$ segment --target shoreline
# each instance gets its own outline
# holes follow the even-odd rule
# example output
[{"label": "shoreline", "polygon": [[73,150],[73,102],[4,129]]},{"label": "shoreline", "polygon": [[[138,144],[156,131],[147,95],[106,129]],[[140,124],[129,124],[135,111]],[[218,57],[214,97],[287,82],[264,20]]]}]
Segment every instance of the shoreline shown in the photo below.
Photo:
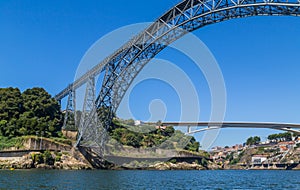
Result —
[{"label": "shoreline", "polygon": [[271,166],[267,167],[257,165],[253,166],[247,165],[243,166],[239,165],[229,165],[221,166],[211,162],[206,166],[194,162],[192,163],[183,162],[171,163],[170,161],[166,162],[149,163],[148,165],[134,165],[136,166],[128,165],[110,165],[106,168],[95,168],[85,161],[84,160],[76,159],[74,155],[68,154],[62,155],[62,159],[54,162],[50,164],[36,162],[34,159],[34,155],[41,155],[41,152],[30,152],[32,153],[22,156],[22,157],[6,159],[0,158],[0,170],[56,170],[109,170],[113,171],[124,170],[157,170],[161,171],[176,170],[300,170],[300,163],[290,164],[280,164],[281,167],[276,167],[275,164]]},{"label": "shoreline", "polygon": [[[300,170],[300,162],[292,163],[281,163],[275,162],[271,164],[251,164],[251,157],[246,154],[245,164],[239,163],[235,164],[231,164],[227,161],[222,163],[218,163],[205,157],[185,158],[177,159],[173,158],[167,161],[156,161],[136,159],[133,158],[132,161],[126,161],[126,157],[118,159],[125,159],[121,163],[117,164],[111,163],[102,158],[96,156],[91,152],[75,148],[69,145],[51,141],[53,140],[43,139],[43,143],[36,138],[29,137],[22,141],[22,149],[18,149],[15,147],[6,150],[0,151],[0,170],[29,169],[39,169],[62,170],[90,170],[94,169],[111,170]],[[45,147],[47,149],[41,150],[34,150],[36,144],[41,144],[41,147]],[[93,161],[99,165],[92,165]],[[252,152],[252,149],[247,150]]]}]

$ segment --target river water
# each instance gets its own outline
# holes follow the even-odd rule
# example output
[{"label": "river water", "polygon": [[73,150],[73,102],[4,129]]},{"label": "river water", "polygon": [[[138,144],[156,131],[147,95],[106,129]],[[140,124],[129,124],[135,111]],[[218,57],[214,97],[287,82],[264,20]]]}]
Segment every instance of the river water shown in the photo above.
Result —
[{"label": "river water", "polygon": [[83,171],[44,170],[16,170],[12,171],[0,171],[0,189],[111,189],[115,190],[120,189],[201,189],[300,189],[300,171],[252,171],[254,170],[240,171],[225,170],[221,171],[103,171],[99,170]]}]

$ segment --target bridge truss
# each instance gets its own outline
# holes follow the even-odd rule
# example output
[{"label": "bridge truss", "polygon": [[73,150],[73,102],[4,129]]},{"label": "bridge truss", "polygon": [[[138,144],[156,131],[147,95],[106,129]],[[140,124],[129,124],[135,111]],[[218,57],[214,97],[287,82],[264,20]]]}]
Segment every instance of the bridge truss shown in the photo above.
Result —
[{"label": "bridge truss", "polygon": [[[300,12],[300,0],[184,0],[169,10],[151,25],[93,68],[57,95],[54,97],[58,100],[60,100],[101,73],[105,71],[105,74],[100,92],[96,99],[94,95],[89,95],[87,90],[85,101],[95,102],[88,109],[84,110],[84,115],[81,120],[79,127],[79,131],[78,144],[82,137],[85,142],[94,142],[100,140],[96,135],[100,129],[107,128],[122,99],[133,80],[147,63],[164,48],[187,33],[208,25],[231,19],[248,17],[253,16],[299,16]],[[98,117],[97,122],[93,117]],[[102,110],[101,115],[99,110]]]}]

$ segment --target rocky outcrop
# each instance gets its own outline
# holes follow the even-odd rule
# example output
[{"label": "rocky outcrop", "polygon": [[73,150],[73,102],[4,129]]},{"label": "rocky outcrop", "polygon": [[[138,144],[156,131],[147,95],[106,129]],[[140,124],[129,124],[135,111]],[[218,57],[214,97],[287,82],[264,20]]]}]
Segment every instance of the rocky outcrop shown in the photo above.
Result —
[{"label": "rocky outcrop", "polygon": [[292,170],[300,170],[300,165],[299,163],[296,167],[292,168]]},{"label": "rocky outcrop", "polygon": [[[83,170],[92,169],[92,168],[89,164],[84,161],[77,159],[69,152],[62,153],[62,155],[57,155],[57,153],[51,152],[51,154],[53,161],[48,163],[40,158],[44,159],[46,159],[41,156],[43,154],[39,152],[32,152],[28,154],[21,157],[6,157],[8,158],[2,157],[0,160],[0,169],[30,169],[35,168],[50,169],[54,169],[75,170]],[[39,159],[36,158],[38,157]]]},{"label": "rocky outcrop", "polygon": [[12,169],[10,168],[19,169],[31,169],[34,165],[30,155],[26,155],[20,158],[1,158],[0,161],[0,169]]},{"label": "rocky outcrop", "polygon": [[148,169],[161,170],[205,170],[206,168],[199,164],[195,163],[190,164],[185,162],[175,163],[165,162],[161,162],[148,167]]},{"label": "rocky outcrop", "polygon": [[220,165],[214,162],[209,162],[207,166],[207,169],[212,170],[219,170],[224,169],[224,166],[222,165]]},{"label": "rocky outcrop", "polygon": [[84,169],[84,170],[88,169],[92,169],[90,165],[82,161],[76,159],[72,156],[66,155],[62,155],[61,158],[60,162],[56,162],[55,161],[54,166],[56,169],[73,170],[80,170]]}]

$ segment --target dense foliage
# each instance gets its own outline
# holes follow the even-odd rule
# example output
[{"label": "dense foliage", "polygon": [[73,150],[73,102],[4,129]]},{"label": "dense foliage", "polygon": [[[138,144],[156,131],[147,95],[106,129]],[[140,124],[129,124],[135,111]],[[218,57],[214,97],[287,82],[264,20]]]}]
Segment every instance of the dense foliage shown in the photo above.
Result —
[{"label": "dense foliage", "polygon": [[56,160],[60,160],[60,157],[56,156],[54,159],[50,151],[48,150],[43,153],[39,153],[31,154],[32,159],[35,164],[41,164],[43,163],[49,165],[53,165],[55,161]]},{"label": "dense foliage", "polygon": [[28,135],[42,135],[47,137],[54,136],[59,136],[62,123],[62,120],[59,103],[54,99],[42,88],[37,88],[27,89],[22,94],[18,88],[0,88],[0,136],[9,137],[9,138],[14,137]]},{"label": "dense foliage", "polygon": [[254,145],[259,144],[260,140],[261,141],[260,137],[256,136],[252,137],[249,137],[246,142],[247,145]]},{"label": "dense foliage", "polygon": [[[33,135],[42,135],[45,137],[57,137],[61,135],[61,129],[63,118],[59,103],[54,99],[42,88],[34,88],[25,90],[22,94],[18,88],[0,88],[0,135],[3,148],[5,148],[5,143],[9,144],[16,144],[14,137]],[[115,119],[110,129],[109,130],[112,137],[124,145],[135,147],[156,147],[166,149],[184,149],[190,151],[198,151],[200,146],[199,142],[196,141],[194,137],[188,136],[170,126],[166,127],[156,127],[148,125],[134,126],[134,120],[121,120]],[[101,116],[106,117],[109,113],[105,110],[100,110]],[[77,111],[77,120],[79,120],[81,113]],[[74,125],[74,119],[69,121]]]},{"label": "dense foliage", "polygon": [[119,142],[124,145],[131,146],[136,148],[143,147],[155,147],[165,149],[183,149],[196,152],[199,151],[200,143],[196,141],[194,137],[188,136],[181,132],[182,131],[176,130],[171,126],[163,127],[157,127],[146,125],[134,126],[134,121],[132,120],[120,121],[115,119],[113,122],[113,126],[110,132],[111,137]]},{"label": "dense foliage", "polygon": [[18,149],[23,147],[23,138],[21,137],[11,138],[0,136],[0,150],[7,149],[11,148],[12,147],[16,147],[14,148]]},{"label": "dense foliage", "polygon": [[284,132],[286,133],[273,134],[269,135],[268,138],[270,140],[282,141],[285,140],[289,141],[292,140],[292,134],[288,132]]}]

